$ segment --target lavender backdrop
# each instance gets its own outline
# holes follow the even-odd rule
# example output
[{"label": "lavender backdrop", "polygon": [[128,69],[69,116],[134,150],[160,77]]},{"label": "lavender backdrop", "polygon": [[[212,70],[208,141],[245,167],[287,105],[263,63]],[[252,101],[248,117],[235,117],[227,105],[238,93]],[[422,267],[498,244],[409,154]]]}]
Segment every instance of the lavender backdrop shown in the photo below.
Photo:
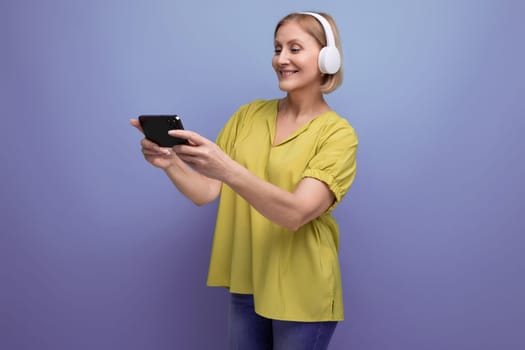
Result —
[{"label": "lavender backdrop", "polygon": [[216,205],[197,208],[180,197],[160,172],[144,163],[139,152],[139,134],[128,125],[128,119],[142,113],[180,113],[187,126],[213,139],[231,113],[241,104],[251,100],[281,96],[270,65],[274,24],[292,10],[319,9],[333,14],[339,23],[345,50],[346,85],[328,98],[333,107],[352,122],[360,137],[359,172],[355,185],[337,212],[341,229],[341,262],[344,280],[347,320],[337,328],[332,349],[386,350],[391,349],[523,349],[525,316],[524,200],[523,195],[525,106],[524,1],[346,1],[334,2],[265,0],[257,3],[232,1],[45,1],[19,0],[0,3],[1,180],[0,185],[0,349],[131,349],[226,349],[227,291],[204,287]]}]

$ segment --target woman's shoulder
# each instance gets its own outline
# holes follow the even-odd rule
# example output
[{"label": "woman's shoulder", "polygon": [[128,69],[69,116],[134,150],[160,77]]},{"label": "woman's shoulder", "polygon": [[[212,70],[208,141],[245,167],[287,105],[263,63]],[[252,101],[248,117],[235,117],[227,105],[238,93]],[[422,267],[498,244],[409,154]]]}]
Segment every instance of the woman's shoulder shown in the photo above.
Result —
[{"label": "woman's shoulder", "polygon": [[323,118],[319,118],[319,126],[323,129],[328,132],[339,130],[344,131],[348,133],[355,134],[355,130],[348,120],[336,112],[332,110],[323,115]]},{"label": "woman's shoulder", "polygon": [[279,100],[277,99],[255,99],[241,106],[239,109],[249,113],[255,113],[262,110],[273,110],[277,108]]},{"label": "woman's shoulder", "polygon": [[255,99],[251,101],[240,106],[230,119],[235,122],[241,124],[251,123],[265,119],[270,118],[276,114],[278,104],[278,100]]},{"label": "woman's shoulder", "polygon": [[349,147],[358,144],[358,138],[355,130],[348,120],[332,110],[324,114],[315,120],[315,125],[311,130],[316,133],[319,144],[324,145],[334,145],[332,144],[345,145]]}]

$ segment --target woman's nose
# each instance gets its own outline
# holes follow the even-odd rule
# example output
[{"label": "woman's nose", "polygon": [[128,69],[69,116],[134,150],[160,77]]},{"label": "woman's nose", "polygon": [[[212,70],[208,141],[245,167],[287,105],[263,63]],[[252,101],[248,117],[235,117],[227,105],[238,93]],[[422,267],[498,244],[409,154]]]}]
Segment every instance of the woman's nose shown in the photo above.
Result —
[{"label": "woman's nose", "polygon": [[278,58],[278,63],[280,64],[284,64],[289,63],[289,52],[286,50],[284,49],[279,53]]}]

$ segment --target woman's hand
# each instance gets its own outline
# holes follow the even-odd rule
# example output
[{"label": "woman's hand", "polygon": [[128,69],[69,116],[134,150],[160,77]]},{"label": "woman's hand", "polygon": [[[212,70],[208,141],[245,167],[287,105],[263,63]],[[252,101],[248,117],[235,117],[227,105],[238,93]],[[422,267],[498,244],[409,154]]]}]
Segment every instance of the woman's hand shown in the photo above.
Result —
[{"label": "woman's hand", "polygon": [[184,130],[172,130],[168,132],[172,136],[188,140],[189,145],[178,145],[173,147],[173,150],[179,158],[189,165],[195,170],[204,175],[221,181],[225,181],[227,177],[231,172],[236,163],[213,142],[202,136],[192,131]]},{"label": "woman's hand", "polygon": [[[146,160],[154,166],[165,170],[173,165],[176,160],[177,156],[168,148],[163,148],[145,138],[141,140],[142,152]],[[142,133],[143,133],[142,129],[138,120],[136,119],[131,119],[130,121],[131,125],[135,127]]]}]

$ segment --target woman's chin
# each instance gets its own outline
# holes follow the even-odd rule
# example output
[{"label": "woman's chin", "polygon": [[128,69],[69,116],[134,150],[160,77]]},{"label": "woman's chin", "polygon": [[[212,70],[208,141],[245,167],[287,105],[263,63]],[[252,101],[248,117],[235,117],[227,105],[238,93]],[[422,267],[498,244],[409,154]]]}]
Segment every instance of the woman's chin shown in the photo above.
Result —
[{"label": "woman's chin", "polygon": [[279,89],[282,91],[286,92],[290,92],[294,90],[294,86],[288,82],[286,81],[281,81],[283,80],[279,81]]}]

